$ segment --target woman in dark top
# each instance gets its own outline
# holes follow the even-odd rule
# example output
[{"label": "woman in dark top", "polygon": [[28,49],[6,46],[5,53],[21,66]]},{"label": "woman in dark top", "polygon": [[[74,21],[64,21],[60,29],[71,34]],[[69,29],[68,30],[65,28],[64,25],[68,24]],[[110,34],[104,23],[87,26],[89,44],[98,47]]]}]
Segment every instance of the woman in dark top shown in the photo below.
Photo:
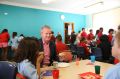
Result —
[{"label": "woman in dark top", "polygon": [[101,48],[102,52],[102,56],[103,60],[109,60],[109,59],[111,55],[111,44],[108,40],[108,36],[106,35],[102,35],[100,39],[101,43],[97,46]]}]

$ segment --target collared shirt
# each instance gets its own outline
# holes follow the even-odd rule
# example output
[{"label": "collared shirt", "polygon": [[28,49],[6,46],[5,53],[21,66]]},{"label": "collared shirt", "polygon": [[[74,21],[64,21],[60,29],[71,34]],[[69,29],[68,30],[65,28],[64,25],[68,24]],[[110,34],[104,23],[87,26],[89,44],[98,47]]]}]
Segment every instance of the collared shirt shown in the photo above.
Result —
[{"label": "collared shirt", "polygon": [[117,64],[113,67],[108,70],[104,78],[105,79],[120,79],[120,63]]},{"label": "collared shirt", "polygon": [[49,59],[50,61],[50,50],[49,43],[45,43],[43,40],[44,53],[44,57],[43,64],[47,65],[46,64],[48,65],[50,63]]}]

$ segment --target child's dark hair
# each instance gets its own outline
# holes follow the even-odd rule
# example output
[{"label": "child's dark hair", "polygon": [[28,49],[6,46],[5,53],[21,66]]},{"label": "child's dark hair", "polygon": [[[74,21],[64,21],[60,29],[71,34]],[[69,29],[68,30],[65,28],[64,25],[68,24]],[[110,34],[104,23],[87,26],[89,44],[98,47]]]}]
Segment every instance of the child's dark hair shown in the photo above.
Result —
[{"label": "child's dark hair", "polygon": [[62,41],[62,36],[58,35],[57,37],[56,35],[56,39],[59,41]]},{"label": "child's dark hair", "polygon": [[24,37],[24,35],[22,34],[19,35]]},{"label": "child's dark hair", "polygon": [[13,32],[12,37],[15,38],[13,37],[17,36],[17,32]]},{"label": "child's dark hair", "polygon": [[102,28],[101,26],[99,30],[103,30],[103,26]]},{"label": "child's dark hair", "polygon": [[96,30],[96,34],[95,34],[96,36],[99,32],[99,30]]},{"label": "child's dark hair", "polygon": [[7,32],[9,31],[7,29],[3,29],[2,32],[2,33]]},{"label": "child's dark hair", "polygon": [[27,60],[31,61],[32,64],[37,65],[35,64],[36,62],[36,56],[39,52],[39,46],[40,48],[39,43],[39,42],[37,38],[33,37],[26,37],[21,40],[15,53],[15,58],[14,58],[16,62],[20,62],[26,59],[29,59]]},{"label": "child's dark hair", "polygon": [[86,29],[84,28],[82,28],[82,31]]},{"label": "child's dark hair", "polygon": [[90,29],[89,32],[92,32],[94,30]]},{"label": "child's dark hair", "polygon": [[108,33],[115,31],[113,29],[109,29]]}]

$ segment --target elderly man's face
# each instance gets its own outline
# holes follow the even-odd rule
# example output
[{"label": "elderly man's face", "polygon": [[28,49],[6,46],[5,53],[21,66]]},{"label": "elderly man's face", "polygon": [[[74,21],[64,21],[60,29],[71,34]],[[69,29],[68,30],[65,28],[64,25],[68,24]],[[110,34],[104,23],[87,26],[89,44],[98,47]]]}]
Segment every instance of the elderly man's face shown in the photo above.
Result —
[{"label": "elderly man's face", "polygon": [[51,29],[47,28],[44,28],[41,32],[42,40],[46,42],[49,42],[51,38]]}]

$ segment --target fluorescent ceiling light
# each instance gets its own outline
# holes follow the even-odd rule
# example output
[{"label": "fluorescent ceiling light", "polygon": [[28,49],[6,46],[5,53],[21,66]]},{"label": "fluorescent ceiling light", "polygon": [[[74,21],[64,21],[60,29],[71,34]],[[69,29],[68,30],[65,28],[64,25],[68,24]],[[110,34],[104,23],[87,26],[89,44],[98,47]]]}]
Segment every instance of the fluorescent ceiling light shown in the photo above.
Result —
[{"label": "fluorescent ceiling light", "polygon": [[41,3],[46,4],[50,3],[56,0],[41,0]]},{"label": "fluorescent ceiling light", "polygon": [[87,8],[99,5],[103,5],[104,4],[103,1],[101,1],[96,3],[83,7],[86,8]]}]

